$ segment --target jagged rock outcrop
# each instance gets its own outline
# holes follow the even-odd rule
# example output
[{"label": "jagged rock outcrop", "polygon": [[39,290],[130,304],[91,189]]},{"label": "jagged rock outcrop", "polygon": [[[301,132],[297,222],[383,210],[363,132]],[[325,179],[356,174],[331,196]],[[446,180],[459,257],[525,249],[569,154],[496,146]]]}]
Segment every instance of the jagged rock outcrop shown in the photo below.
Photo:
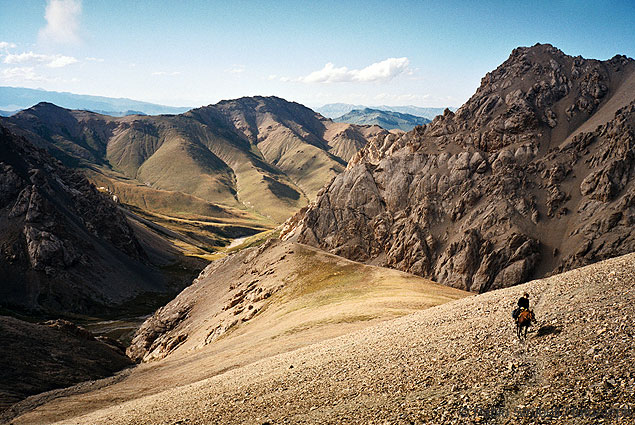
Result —
[{"label": "jagged rock outcrop", "polygon": [[391,135],[373,140],[350,162],[348,168],[319,193],[315,202],[287,222],[282,237],[314,245],[348,258],[376,263],[422,275],[452,286],[479,292],[516,284],[557,271],[562,271],[635,250],[635,238],[632,229],[635,218],[633,175],[635,171],[635,61],[620,55],[605,62],[571,57],[548,44],[515,49],[508,60],[484,77],[474,96],[455,113],[448,110],[431,123],[400,136]]},{"label": "jagged rock outcrop", "polygon": [[12,134],[5,127],[0,128],[0,303],[5,307],[27,310],[42,310],[52,312],[86,312],[106,306],[116,305],[145,292],[164,292],[168,289],[165,280],[150,265],[147,256],[122,213],[109,197],[101,193],[78,172],[67,169],[44,151],[36,148],[27,141]]}]

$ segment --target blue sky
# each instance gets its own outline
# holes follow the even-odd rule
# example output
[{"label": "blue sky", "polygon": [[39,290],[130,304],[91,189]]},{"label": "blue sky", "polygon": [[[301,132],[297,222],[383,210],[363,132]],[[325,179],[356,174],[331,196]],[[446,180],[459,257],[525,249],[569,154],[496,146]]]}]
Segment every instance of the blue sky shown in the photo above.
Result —
[{"label": "blue sky", "polygon": [[568,54],[606,60],[618,53],[635,57],[635,1],[626,1],[364,1],[196,1],[0,0],[0,85],[15,86],[115,97],[125,97],[176,106],[198,106],[241,96],[274,95],[312,106],[338,102],[378,105],[459,106],[473,94],[482,76],[505,60],[514,47],[549,42]]}]

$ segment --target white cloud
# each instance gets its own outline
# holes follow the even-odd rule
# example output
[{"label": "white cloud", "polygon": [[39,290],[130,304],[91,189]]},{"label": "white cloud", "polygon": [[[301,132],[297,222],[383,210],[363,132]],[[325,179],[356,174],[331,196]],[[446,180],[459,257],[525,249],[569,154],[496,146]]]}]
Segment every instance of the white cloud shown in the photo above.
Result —
[{"label": "white cloud", "polygon": [[300,80],[307,83],[322,83],[345,82],[353,81],[354,74],[345,67],[336,68],[333,63],[328,62],[323,69],[311,73],[305,77],[301,78]]},{"label": "white cloud", "polygon": [[104,59],[102,58],[90,57],[86,57],[85,59],[86,61],[95,62],[104,62]]},{"label": "white cloud", "polygon": [[232,67],[226,70],[226,72],[234,74],[239,74],[244,72],[245,70],[245,66],[243,65],[232,65]]},{"label": "white cloud", "polygon": [[46,26],[39,31],[39,39],[42,41],[50,41],[58,43],[75,43],[79,41],[79,18],[81,14],[82,8],[81,0],[48,0],[45,12]]},{"label": "white cloud", "polygon": [[7,81],[44,81],[47,79],[44,77],[36,74],[34,67],[14,67],[12,68],[7,68],[3,69],[0,73],[2,80]]},{"label": "white cloud", "polygon": [[0,41],[0,50],[6,50],[17,47],[16,46],[16,44],[4,41]]},{"label": "white cloud", "polygon": [[28,62],[42,62],[46,60],[48,56],[40,54],[37,54],[31,51],[32,52],[26,52],[18,54],[7,54],[3,61],[6,64],[10,64]]},{"label": "white cloud", "polygon": [[154,76],[174,76],[182,74],[180,73],[182,72],[176,71],[171,72],[163,71],[158,71],[151,74]]},{"label": "white cloud", "polygon": [[409,60],[405,57],[401,58],[389,58],[383,61],[372,64],[362,69],[352,69],[350,70],[346,67],[337,67],[332,63],[327,63],[321,70],[315,71],[306,76],[298,80],[307,83],[325,83],[348,82],[384,82],[389,81],[401,74],[408,71]]},{"label": "white cloud", "polygon": [[53,68],[63,67],[78,62],[76,58],[59,54],[55,55],[47,55],[35,53],[31,51],[17,54],[7,54],[2,61],[6,64],[31,63],[46,63],[46,66]]},{"label": "white cloud", "polygon": [[65,56],[57,55],[51,62],[46,65],[49,67],[54,68],[58,68],[62,67],[78,62],[76,58],[67,56]]}]

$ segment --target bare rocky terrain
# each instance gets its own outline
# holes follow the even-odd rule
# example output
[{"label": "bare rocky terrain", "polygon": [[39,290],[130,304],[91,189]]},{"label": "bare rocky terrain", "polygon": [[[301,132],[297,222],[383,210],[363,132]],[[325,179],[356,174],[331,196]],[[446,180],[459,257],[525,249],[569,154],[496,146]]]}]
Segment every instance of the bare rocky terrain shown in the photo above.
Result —
[{"label": "bare rocky terrain", "polygon": [[[12,420],[16,424],[60,423],[69,424],[90,424],[328,423],[583,424],[609,423],[630,424],[635,420],[634,322],[630,319],[635,313],[635,253],[525,284],[456,300],[273,356],[213,373],[206,379],[189,382],[188,377],[215,363],[220,355],[193,357],[190,363],[176,351],[163,359],[142,365],[115,384],[91,392],[84,388],[76,396],[57,398]],[[538,320],[525,341],[518,341],[509,312],[522,292],[528,291]],[[167,370],[179,364],[180,373],[169,377]],[[260,344],[253,344],[251,353],[260,351]],[[172,355],[180,361],[168,363]]]},{"label": "bare rocky terrain", "polygon": [[15,415],[49,401],[65,405],[53,408],[58,418],[74,413],[65,402],[76,403],[74,397],[90,397],[89,405],[95,408],[158,393],[169,387],[187,385],[258,361],[348,333],[469,295],[465,292],[434,283],[403,272],[355,263],[304,245],[271,240],[260,247],[247,249],[210,264],[193,284],[172,301],[160,309],[141,326],[127,352],[130,357],[142,363],[134,369],[126,372],[112,384],[104,387],[99,382],[31,398],[15,406],[11,413]]},{"label": "bare rocky terrain", "polygon": [[514,49],[508,60],[485,76],[473,97],[454,113],[448,110],[431,123],[400,136],[390,135],[374,139],[349,163],[348,168],[319,193],[315,202],[288,221],[283,238],[307,243],[348,258],[411,272],[442,283],[477,293],[499,288],[635,251],[635,191],[635,60],[619,55],[605,62],[569,56],[549,44]]},{"label": "bare rocky terrain", "polygon": [[[483,78],[480,88],[465,105],[405,134],[333,122],[302,106],[282,99],[256,97],[225,101],[175,116],[117,118],[41,104],[1,121],[105,187],[100,193],[81,173],[68,168],[3,127],[0,142],[0,306],[38,312],[89,313],[114,306],[144,304],[143,294],[164,294],[174,289],[159,268],[185,273],[173,260],[184,253],[204,257],[232,239],[272,228],[310,200],[316,199],[285,223],[280,237],[246,250],[238,240],[232,255],[217,255],[192,284],[143,323],[123,356],[119,344],[97,339],[65,320],[38,325],[0,318],[6,329],[6,379],[0,387],[2,407],[36,392],[0,414],[0,422],[20,424],[349,423],[421,423],[564,424],[635,423],[634,321],[635,303],[635,60],[620,55],[604,62],[569,56],[547,44],[515,49],[507,61]],[[510,314],[519,296],[528,291],[538,320],[525,340],[517,339]],[[129,365],[129,359],[139,363],[109,378],[98,379]],[[124,211],[112,200],[113,193],[128,205]],[[30,375],[31,364],[41,365]]]}]

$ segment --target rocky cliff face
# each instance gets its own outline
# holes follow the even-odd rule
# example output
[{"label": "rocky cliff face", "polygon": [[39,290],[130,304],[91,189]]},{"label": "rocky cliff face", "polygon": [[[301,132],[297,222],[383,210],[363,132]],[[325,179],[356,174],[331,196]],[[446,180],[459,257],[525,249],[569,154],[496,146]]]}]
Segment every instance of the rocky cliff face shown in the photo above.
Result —
[{"label": "rocky cliff face", "polygon": [[5,307],[36,310],[84,312],[100,306],[119,303],[147,291],[165,291],[165,281],[149,266],[146,254],[135,237],[127,221],[112,199],[96,190],[80,173],[67,169],[44,151],[36,148],[24,139],[14,136],[5,127],[0,127],[0,284],[1,304]]},{"label": "rocky cliff face", "polygon": [[485,77],[473,97],[455,113],[448,110],[431,123],[400,136],[390,135],[371,142],[350,162],[347,169],[318,194],[317,200],[287,223],[282,237],[318,246],[345,257],[380,264],[415,273],[452,286],[478,292],[513,285],[557,271],[561,271],[635,250],[635,236],[632,231],[635,220],[635,61],[619,55],[605,62],[568,56],[550,45],[515,49],[507,61]]}]

